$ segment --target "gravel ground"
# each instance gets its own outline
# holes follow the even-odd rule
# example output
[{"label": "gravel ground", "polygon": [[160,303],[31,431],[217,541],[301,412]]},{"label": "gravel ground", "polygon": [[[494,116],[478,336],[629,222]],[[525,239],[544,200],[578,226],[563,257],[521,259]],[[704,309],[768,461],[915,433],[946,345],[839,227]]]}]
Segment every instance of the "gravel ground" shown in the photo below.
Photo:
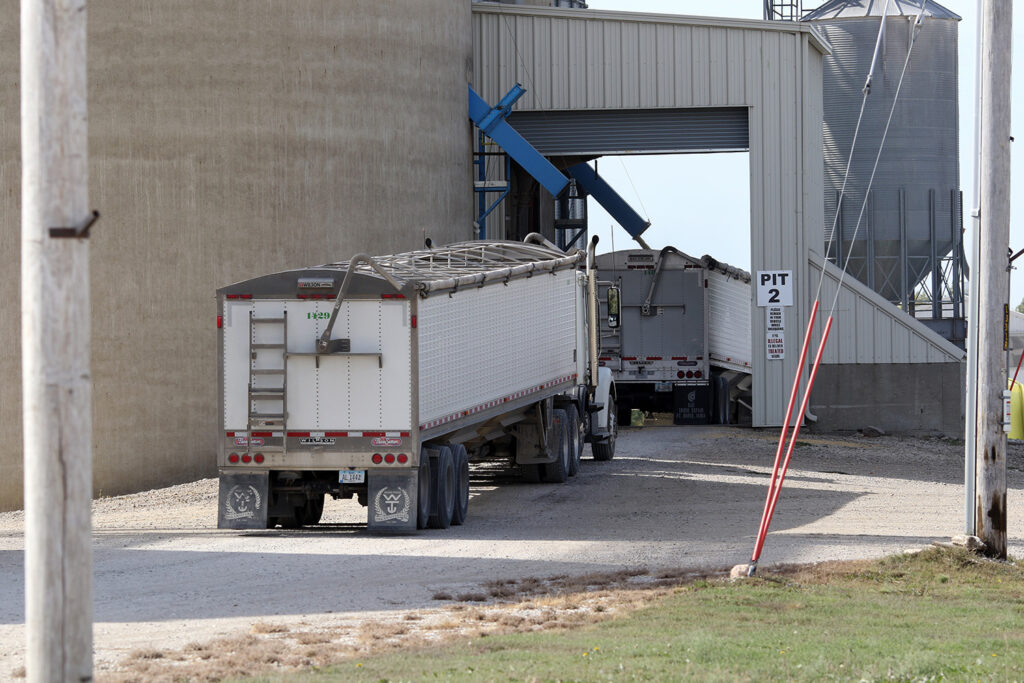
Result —
[{"label": "gravel ground", "polygon": [[[95,643],[97,676],[102,679],[134,653],[150,648],[173,648],[252,632],[253,625],[268,622],[328,628],[439,607],[434,595],[471,593],[487,581],[636,569],[716,569],[748,561],[765,496],[777,434],[740,428],[651,426],[622,431],[613,462],[584,461],[581,474],[564,485],[526,484],[493,468],[475,467],[467,525],[405,537],[376,538],[365,531],[365,510],[353,501],[328,501],[322,525],[310,530],[245,532],[216,530],[216,481],[212,479],[126,496],[97,500],[94,505]],[[963,533],[963,445],[949,440],[825,435],[801,437],[762,558],[762,565],[876,557]],[[22,665],[24,635],[23,514],[0,512],[0,679],[12,676]],[[1024,555],[1024,444],[1012,443],[1008,451],[1010,554]]]}]

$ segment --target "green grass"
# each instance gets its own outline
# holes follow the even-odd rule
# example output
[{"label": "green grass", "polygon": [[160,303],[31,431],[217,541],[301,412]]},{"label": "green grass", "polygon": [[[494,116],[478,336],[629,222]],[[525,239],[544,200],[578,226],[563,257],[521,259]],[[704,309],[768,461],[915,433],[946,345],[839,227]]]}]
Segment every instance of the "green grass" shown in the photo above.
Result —
[{"label": "green grass", "polygon": [[455,681],[678,680],[723,681],[748,680],[1024,680],[1024,568],[1019,564],[981,560],[964,551],[935,550],[871,562],[799,568],[733,583],[713,579],[679,587],[653,605],[619,618],[571,630],[508,634],[458,641],[441,646],[357,659],[300,680],[319,681]]}]

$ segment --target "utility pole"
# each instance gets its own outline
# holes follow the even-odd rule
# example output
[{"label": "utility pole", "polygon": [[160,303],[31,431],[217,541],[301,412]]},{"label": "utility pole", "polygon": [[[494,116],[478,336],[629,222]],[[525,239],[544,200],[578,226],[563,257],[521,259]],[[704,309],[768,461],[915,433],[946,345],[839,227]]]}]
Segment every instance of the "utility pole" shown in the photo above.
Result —
[{"label": "utility pole", "polygon": [[1002,393],[1007,387],[1006,369],[1003,363],[1004,313],[1008,259],[1010,204],[1010,169],[1012,22],[1012,3],[1007,0],[983,0],[981,69],[983,98],[981,109],[980,259],[974,295],[978,296],[978,333],[977,374],[977,418],[975,429],[976,484],[975,489],[975,533],[987,546],[986,553],[993,557],[1006,558],[1007,511],[1006,494],[1006,435],[1003,429]]},{"label": "utility pole", "polygon": [[26,671],[29,681],[92,681],[92,569],[91,536],[92,456],[88,248],[88,174],[85,0],[21,0],[22,270],[22,342],[25,486]]}]

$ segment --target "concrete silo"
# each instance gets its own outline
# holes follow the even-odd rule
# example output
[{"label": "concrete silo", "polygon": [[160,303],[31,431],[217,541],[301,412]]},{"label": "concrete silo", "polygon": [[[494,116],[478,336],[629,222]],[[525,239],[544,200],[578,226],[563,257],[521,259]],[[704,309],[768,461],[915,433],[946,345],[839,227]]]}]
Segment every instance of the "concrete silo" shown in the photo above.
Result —
[{"label": "concrete silo", "polygon": [[[91,233],[91,272],[95,491],[111,495],[213,474],[217,413],[215,288],[257,274],[342,259],[356,252],[390,253],[420,247],[427,236],[440,243],[472,237],[471,127],[466,115],[466,89],[471,67],[471,0],[293,0],[258,4],[247,0],[185,0],[179,1],[93,0],[89,3],[90,202],[103,216]],[[16,67],[0,80],[0,189],[0,260],[0,430],[0,511],[22,505],[19,319],[19,98]],[[18,4],[7,0],[0,49],[7,64],[18,64]]]},{"label": "concrete silo", "polygon": [[888,5],[882,51],[866,105],[835,235],[831,230],[862,100],[862,91],[871,63],[886,0],[834,0],[804,15],[803,20],[817,26],[829,40],[834,53],[824,59],[825,238],[832,260],[849,261],[850,274],[914,315],[951,341],[963,342],[964,330],[962,299],[962,216],[959,177],[957,34],[960,17],[934,2],[925,1],[923,25],[917,37],[867,204],[858,231],[857,226],[872,170],[910,44],[912,26],[921,6],[917,0],[892,0]]}]

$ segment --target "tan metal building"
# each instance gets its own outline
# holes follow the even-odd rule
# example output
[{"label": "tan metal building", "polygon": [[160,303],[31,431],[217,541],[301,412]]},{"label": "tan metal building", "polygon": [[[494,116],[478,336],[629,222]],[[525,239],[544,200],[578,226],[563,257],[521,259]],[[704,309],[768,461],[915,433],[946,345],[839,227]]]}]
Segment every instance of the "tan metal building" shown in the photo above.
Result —
[{"label": "tan metal building", "polygon": [[[113,494],[213,475],[217,414],[215,288],[273,270],[335,261],[359,251],[390,253],[421,247],[425,236],[439,243],[472,238],[470,126],[466,114],[465,91],[471,64],[470,0],[290,0],[286,2],[92,0],[89,4],[90,201],[102,215],[91,236],[92,357],[94,428],[94,483],[96,494]],[[9,66],[0,82],[0,260],[0,431],[0,510],[20,507],[22,498],[20,326],[19,318],[20,170],[17,1],[6,0],[0,30],[0,54]]]},{"label": "tan metal building", "polygon": [[[765,308],[759,307],[752,291],[753,426],[779,426],[784,419],[789,388],[796,373],[801,342],[821,273],[824,248],[822,68],[831,46],[808,24],[484,4],[473,4],[474,63],[473,85],[486,100],[495,101],[516,81],[528,88],[509,121],[544,153],[566,164],[607,154],[680,153],[749,150],[751,274],[774,271],[792,271],[792,306],[786,307],[782,354],[768,350]],[[898,426],[912,430],[957,430],[963,400],[959,393],[963,352],[865,287],[848,279],[840,298],[828,353],[810,405],[824,415],[823,426],[834,429],[855,428],[906,415]],[[822,303],[826,315],[838,282],[837,269],[827,264]],[[880,379],[888,391],[884,401],[878,401]],[[685,234],[676,245],[685,248]]]}]

